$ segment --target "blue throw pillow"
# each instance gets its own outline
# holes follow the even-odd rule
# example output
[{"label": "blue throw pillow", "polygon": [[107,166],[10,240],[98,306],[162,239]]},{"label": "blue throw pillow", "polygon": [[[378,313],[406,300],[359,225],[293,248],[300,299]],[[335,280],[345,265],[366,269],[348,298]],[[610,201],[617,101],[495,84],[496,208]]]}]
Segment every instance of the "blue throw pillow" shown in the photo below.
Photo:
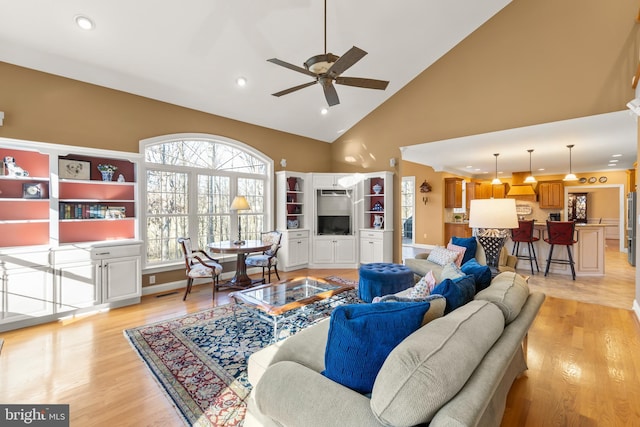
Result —
[{"label": "blue throw pillow", "polygon": [[477,248],[477,241],[475,237],[463,238],[453,236],[451,239],[451,243],[458,246],[462,246],[466,248],[462,261],[462,264],[466,263],[466,262],[475,257],[476,252]]},{"label": "blue throw pillow", "polygon": [[473,275],[467,275],[457,279],[445,279],[433,289],[431,295],[438,294],[444,296],[446,300],[445,315],[467,303],[474,299],[475,291],[475,279]]},{"label": "blue throw pillow", "polygon": [[430,302],[390,302],[371,304],[347,304],[336,307],[331,315],[325,354],[325,369],[322,374],[332,380],[361,393],[370,393],[377,375],[389,353],[409,335],[421,327],[423,317],[430,307]]},{"label": "blue throw pillow", "polygon": [[461,266],[461,270],[466,274],[470,274],[474,275],[476,283],[476,293],[487,288],[491,284],[492,276],[491,270],[488,266],[479,264],[475,258],[473,258]]}]

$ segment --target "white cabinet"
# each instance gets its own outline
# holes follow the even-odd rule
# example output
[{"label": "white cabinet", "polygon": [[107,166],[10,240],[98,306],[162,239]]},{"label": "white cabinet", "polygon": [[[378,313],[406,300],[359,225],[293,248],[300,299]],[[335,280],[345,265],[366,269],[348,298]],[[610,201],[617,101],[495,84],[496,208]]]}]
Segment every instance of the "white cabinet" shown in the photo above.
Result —
[{"label": "white cabinet", "polygon": [[355,268],[356,256],[355,237],[349,236],[329,235],[331,236],[314,236],[312,247],[313,264],[309,267],[326,268],[329,263],[332,268]]},{"label": "white cabinet", "polygon": [[54,300],[52,278],[48,258],[48,251],[31,253],[21,253],[17,252],[0,256],[0,324],[52,314],[54,309]]},{"label": "white cabinet", "polygon": [[73,246],[67,246],[52,251],[52,258],[55,272],[56,306],[57,313],[92,306],[100,302],[99,294],[89,248],[85,248]]},{"label": "white cabinet", "polygon": [[344,189],[353,187],[356,184],[354,175],[350,174],[319,173],[313,173],[312,176],[313,189]]},{"label": "white cabinet", "polygon": [[111,246],[103,245],[92,248],[91,255],[94,265],[94,271],[97,286],[102,290],[102,299],[104,303],[111,303],[126,300],[135,300],[139,301],[141,293],[141,245],[138,243],[118,245]]},{"label": "white cabinet", "polygon": [[389,263],[393,262],[392,232],[380,230],[362,230],[360,237],[360,264],[379,262],[384,262]]},{"label": "white cabinet", "polygon": [[283,232],[283,236],[281,242],[281,248],[278,252],[279,262],[279,268],[283,271],[289,271],[307,267],[309,262],[309,230],[296,230]]}]

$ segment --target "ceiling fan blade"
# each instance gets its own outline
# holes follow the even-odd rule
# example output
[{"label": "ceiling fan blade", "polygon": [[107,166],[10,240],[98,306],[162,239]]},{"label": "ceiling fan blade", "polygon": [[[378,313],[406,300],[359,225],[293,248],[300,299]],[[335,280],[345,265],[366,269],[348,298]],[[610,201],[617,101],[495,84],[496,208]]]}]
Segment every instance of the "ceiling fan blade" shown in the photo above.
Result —
[{"label": "ceiling fan blade", "polygon": [[317,83],[317,81],[314,81],[307,83],[286,89],[276,93],[274,93],[271,95],[278,97],[282,96],[301,89],[308,87]]},{"label": "ceiling fan blade", "polygon": [[331,66],[327,72],[329,76],[334,78],[338,76],[353,65],[368,53],[354,46],[342,56]]},{"label": "ceiling fan blade", "polygon": [[390,81],[377,80],[373,79],[350,77],[335,77],[335,83],[345,85],[373,89],[385,90]]},{"label": "ceiling fan blade", "polygon": [[340,104],[337,92],[335,88],[331,82],[330,81],[322,84],[325,96],[326,99],[329,106],[332,106]]},{"label": "ceiling fan blade", "polygon": [[314,73],[306,69],[286,62],[278,59],[276,58],[271,58],[273,59],[268,59],[267,61],[298,72],[311,76],[315,78],[318,76]]}]

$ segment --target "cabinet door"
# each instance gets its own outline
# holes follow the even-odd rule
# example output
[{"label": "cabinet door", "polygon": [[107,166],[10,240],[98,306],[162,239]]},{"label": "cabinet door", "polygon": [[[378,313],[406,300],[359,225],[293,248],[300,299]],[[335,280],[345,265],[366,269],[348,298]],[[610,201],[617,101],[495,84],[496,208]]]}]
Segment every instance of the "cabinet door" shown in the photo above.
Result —
[{"label": "cabinet door", "polygon": [[99,298],[96,285],[96,277],[94,277],[94,268],[92,262],[88,261],[80,263],[56,266],[57,277],[56,290],[58,295],[56,308],[58,312],[72,310],[78,308],[91,306],[97,304]]},{"label": "cabinet door", "polygon": [[353,263],[356,261],[355,254],[355,239],[336,239],[334,244],[335,246],[334,252],[335,256],[334,258],[334,262],[339,263]]},{"label": "cabinet door", "polygon": [[313,244],[313,257],[315,263],[330,263],[334,262],[334,244],[332,239],[321,239],[315,238]]},{"label": "cabinet door", "polygon": [[32,268],[13,269],[5,271],[4,276],[1,276],[2,280],[0,305],[3,309],[0,313],[0,318],[11,321],[22,319],[26,317],[35,317],[53,314],[54,299],[51,269],[47,267],[30,267]]},{"label": "cabinet door", "polygon": [[458,178],[445,178],[445,208],[462,208],[462,180]]},{"label": "cabinet door", "polygon": [[360,263],[364,264],[368,263],[379,262],[385,262],[384,255],[383,240],[379,239],[372,239],[362,238],[360,241]]},{"label": "cabinet door", "polygon": [[312,180],[314,188],[333,188],[336,184],[334,175],[330,174],[326,175],[313,174],[313,180]]},{"label": "cabinet door", "polygon": [[309,260],[309,238],[300,238],[294,240],[291,245],[292,256],[293,256],[292,260],[294,260],[296,265],[304,265],[308,264]]},{"label": "cabinet door", "polygon": [[506,183],[501,183],[503,184],[492,185],[493,197],[494,198],[505,198],[508,193],[509,189],[509,185]]},{"label": "cabinet door", "polygon": [[104,290],[104,302],[110,302],[135,297],[139,297],[141,292],[140,265],[140,257],[128,257],[126,258],[120,258],[106,259],[97,267],[100,271]]},{"label": "cabinet door", "polygon": [[564,187],[562,182],[541,182],[538,184],[539,206],[542,209],[560,209],[564,208]]}]

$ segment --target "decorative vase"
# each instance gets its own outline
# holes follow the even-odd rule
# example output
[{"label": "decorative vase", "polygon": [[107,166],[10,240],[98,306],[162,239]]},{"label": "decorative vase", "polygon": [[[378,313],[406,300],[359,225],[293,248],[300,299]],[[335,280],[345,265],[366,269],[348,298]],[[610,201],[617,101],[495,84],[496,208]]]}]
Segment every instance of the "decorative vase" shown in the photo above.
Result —
[{"label": "decorative vase", "polygon": [[382,188],[383,187],[379,184],[375,184],[372,188],[375,194],[379,194],[381,192]]},{"label": "decorative vase", "polygon": [[297,229],[299,225],[299,223],[297,219],[292,219],[294,220],[288,220],[287,223],[287,228],[290,229]]},{"label": "decorative vase", "polygon": [[105,181],[112,181],[113,176],[113,172],[111,171],[100,171],[102,176],[102,180]]},{"label": "decorative vase", "polygon": [[382,215],[374,215],[373,227],[376,229],[381,229],[384,223],[384,216]]}]

